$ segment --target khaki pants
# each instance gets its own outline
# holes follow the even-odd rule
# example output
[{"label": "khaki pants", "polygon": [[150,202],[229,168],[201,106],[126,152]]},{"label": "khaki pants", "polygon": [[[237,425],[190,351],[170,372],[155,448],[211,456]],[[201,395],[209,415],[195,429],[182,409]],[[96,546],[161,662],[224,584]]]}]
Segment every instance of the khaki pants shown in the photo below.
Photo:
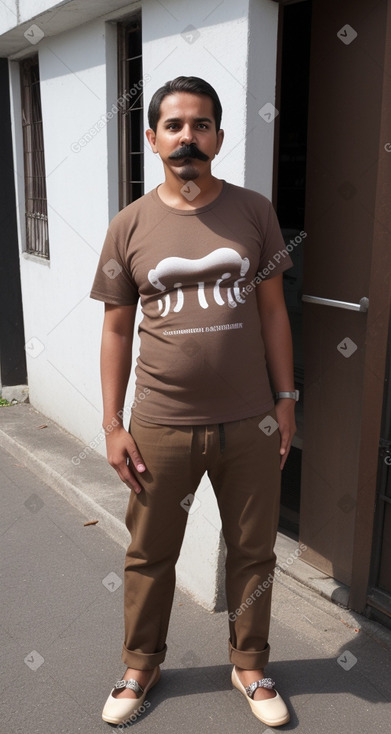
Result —
[{"label": "khaki pants", "polygon": [[272,587],[272,574],[275,564],[274,544],[278,525],[281,475],[279,467],[280,432],[265,433],[258,425],[266,415],[275,417],[274,407],[267,414],[218,425],[192,426],[166,426],[148,423],[132,416],[130,431],[138,446],[147,470],[138,477],[143,490],[138,494],[131,492],[126,515],[126,525],[132,537],[126,554],[124,582],[125,634],[122,659],[127,666],[138,669],[151,669],[164,661],[166,653],[166,639],[175,586],[175,567],[183,539],[188,513],[180,502],[189,494],[194,494],[205,470],[211,480],[222,520],[222,530],[227,548],[226,569],[226,592],[229,617],[229,660],[243,669],[263,668],[268,661],[270,648],[268,642]]}]

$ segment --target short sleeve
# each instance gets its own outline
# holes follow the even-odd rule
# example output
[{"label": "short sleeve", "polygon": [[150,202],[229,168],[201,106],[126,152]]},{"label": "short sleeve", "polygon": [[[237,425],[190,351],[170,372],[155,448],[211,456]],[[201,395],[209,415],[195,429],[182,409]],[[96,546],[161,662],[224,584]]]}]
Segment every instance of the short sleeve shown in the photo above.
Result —
[{"label": "short sleeve", "polygon": [[258,267],[263,279],[268,279],[283,272],[293,266],[293,263],[286,248],[285,244],[275,210],[269,201],[269,209],[266,229],[264,232],[264,238],[261,250],[259,265]]},{"label": "short sleeve", "polygon": [[126,264],[125,259],[121,251],[121,247],[109,227],[104,243],[90,294],[91,298],[103,301],[110,304],[117,305],[133,305],[137,304],[139,296],[137,286],[132,277]]}]

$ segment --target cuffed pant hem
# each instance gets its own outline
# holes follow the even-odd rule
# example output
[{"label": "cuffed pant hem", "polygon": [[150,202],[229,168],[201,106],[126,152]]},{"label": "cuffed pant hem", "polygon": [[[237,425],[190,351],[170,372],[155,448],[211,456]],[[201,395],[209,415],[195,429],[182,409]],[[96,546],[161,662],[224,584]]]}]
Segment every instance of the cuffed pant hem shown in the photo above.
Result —
[{"label": "cuffed pant hem", "polygon": [[130,651],[124,645],[122,649],[122,659],[125,665],[131,668],[134,668],[138,670],[152,670],[157,666],[164,662],[167,650],[167,644],[161,651],[154,653],[147,654],[140,652]]},{"label": "cuffed pant hem", "polygon": [[262,651],[242,651],[235,649],[229,640],[228,646],[229,648],[229,658],[232,663],[238,667],[247,670],[263,669],[269,661],[270,649],[269,643]]}]

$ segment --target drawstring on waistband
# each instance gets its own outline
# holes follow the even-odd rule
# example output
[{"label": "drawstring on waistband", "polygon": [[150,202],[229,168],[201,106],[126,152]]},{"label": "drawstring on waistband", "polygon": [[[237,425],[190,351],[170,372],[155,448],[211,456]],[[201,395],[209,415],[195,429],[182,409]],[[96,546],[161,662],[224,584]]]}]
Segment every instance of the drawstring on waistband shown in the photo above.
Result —
[{"label": "drawstring on waistband", "polygon": [[225,448],[225,439],[224,424],[220,423],[219,425],[218,423],[219,431],[220,451],[220,453],[223,453]]}]

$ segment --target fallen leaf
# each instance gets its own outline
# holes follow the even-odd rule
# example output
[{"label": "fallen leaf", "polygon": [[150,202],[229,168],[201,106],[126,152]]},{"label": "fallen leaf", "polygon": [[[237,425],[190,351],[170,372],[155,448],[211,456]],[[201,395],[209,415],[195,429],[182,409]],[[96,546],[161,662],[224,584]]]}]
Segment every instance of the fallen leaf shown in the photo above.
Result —
[{"label": "fallen leaf", "polygon": [[94,525],[98,523],[100,521],[98,520],[94,520],[92,521],[88,521],[84,523],[84,526]]}]

